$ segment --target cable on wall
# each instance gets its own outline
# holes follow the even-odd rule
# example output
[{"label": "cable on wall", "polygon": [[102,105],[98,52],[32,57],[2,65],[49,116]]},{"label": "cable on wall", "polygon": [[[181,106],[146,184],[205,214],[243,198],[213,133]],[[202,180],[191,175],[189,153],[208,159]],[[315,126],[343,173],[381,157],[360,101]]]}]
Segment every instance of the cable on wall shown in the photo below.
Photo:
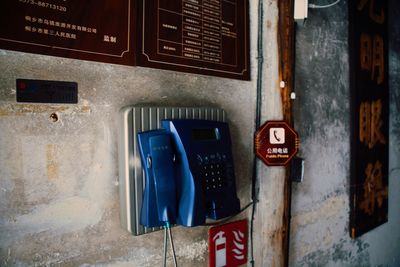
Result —
[{"label": "cable on wall", "polygon": [[342,0],[338,0],[330,4],[324,5],[309,4],[308,7],[314,9],[322,9],[331,7],[339,3]]},{"label": "cable on wall", "polygon": [[169,222],[167,221],[165,226],[164,227],[165,234],[164,235],[164,254],[163,267],[166,267],[167,265],[167,236],[169,236],[170,243],[171,245],[172,253],[174,264],[175,267],[178,267],[177,262],[175,250],[173,239],[171,231],[171,226]]},{"label": "cable on wall", "polygon": [[[258,29],[257,52],[257,87],[256,104],[255,133],[260,126],[261,122],[261,101],[263,73],[263,60],[264,62],[263,53],[263,0],[259,0],[258,5]],[[257,159],[254,154],[253,166],[252,181],[252,210],[250,224],[250,239],[251,249],[250,262],[252,267],[254,267],[254,245],[253,241],[254,223],[256,210],[256,206],[258,202],[257,177]]]}]

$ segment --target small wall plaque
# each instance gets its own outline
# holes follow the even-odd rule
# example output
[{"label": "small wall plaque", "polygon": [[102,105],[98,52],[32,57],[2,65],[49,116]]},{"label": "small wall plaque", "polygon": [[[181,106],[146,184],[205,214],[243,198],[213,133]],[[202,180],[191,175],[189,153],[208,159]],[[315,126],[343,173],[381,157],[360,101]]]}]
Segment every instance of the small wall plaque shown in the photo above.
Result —
[{"label": "small wall plaque", "polygon": [[76,82],[54,81],[37,80],[21,79],[16,79],[16,94],[17,102],[47,103],[55,103],[74,104],[78,103],[78,86]]}]

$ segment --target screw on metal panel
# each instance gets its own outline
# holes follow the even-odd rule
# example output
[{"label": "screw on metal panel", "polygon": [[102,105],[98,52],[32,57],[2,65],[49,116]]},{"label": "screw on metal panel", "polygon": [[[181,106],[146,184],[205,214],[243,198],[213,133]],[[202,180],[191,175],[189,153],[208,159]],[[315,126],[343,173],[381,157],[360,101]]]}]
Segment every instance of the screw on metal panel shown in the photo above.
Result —
[{"label": "screw on metal panel", "polygon": [[58,115],[56,113],[52,113],[50,116],[51,121],[53,122],[57,122],[58,120]]}]

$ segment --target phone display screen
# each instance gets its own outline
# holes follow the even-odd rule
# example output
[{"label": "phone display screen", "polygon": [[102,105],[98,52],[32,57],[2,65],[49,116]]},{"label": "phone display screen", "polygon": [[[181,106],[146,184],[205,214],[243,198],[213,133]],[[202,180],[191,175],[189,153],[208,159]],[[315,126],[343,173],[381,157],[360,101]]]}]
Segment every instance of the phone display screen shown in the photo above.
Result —
[{"label": "phone display screen", "polygon": [[197,141],[214,140],[219,140],[219,135],[218,128],[204,128],[200,129],[192,129],[192,138]]}]

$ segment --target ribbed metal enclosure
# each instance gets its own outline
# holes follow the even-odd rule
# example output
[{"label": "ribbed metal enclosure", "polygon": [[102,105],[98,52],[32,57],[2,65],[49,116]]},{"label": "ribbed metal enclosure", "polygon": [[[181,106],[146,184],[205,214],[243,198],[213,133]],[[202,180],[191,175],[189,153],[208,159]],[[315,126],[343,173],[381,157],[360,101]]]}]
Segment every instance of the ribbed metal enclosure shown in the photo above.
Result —
[{"label": "ribbed metal enclosure", "polygon": [[202,119],[226,122],[226,116],[224,110],[216,108],[196,107],[155,107],[129,106],[121,109],[119,116],[119,176],[120,198],[120,214],[122,226],[134,235],[139,235],[159,230],[159,228],[147,228],[140,225],[140,216],[143,192],[145,185],[145,180],[144,171],[141,164],[137,141],[137,133],[144,131],[156,129],[161,127],[161,120],[166,119]]}]

